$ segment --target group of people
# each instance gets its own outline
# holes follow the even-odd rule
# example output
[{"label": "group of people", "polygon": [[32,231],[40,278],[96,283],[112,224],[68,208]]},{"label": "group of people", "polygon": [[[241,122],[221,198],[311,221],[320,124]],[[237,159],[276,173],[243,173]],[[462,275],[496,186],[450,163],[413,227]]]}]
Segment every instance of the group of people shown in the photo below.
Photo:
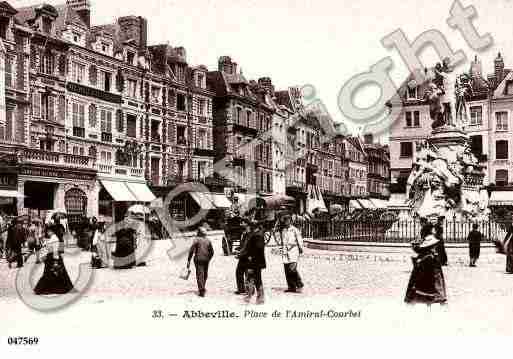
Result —
[{"label": "group of people", "polygon": [[[287,285],[286,293],[297,293],[302,291],[304,285],[298,270],[298,263],[303,251],[302,235],[299,229],[292,225],[292,215],[288,212],[282,212],[278,219],[277,223],[272,231],[266,232],[264,228],[264,221],[253,218],[245,220],[245,230],[241,237],[240,245],[237,251],[236,257],[238,261],[235,273],[237,289],[234,294],[245,295],[244,299],[248,304],[256,294],[256,304],[264,304],[264,286],[262,278],[262,271],[267,267],[265,252],[265,247],[273,236],[279,245],[284,267],[284,272]],[[203,228],[199,228],[197,237],[190,248],[186,268],[190,268],[191,260],[194,259],[199,296],[204,297],[206,292],[205,286],[208,275],[209,264],[214,255],[212,243],[207,237],[207,231]]]},{"label": "group of people", "polygon": [[[40,252],[43,248],[48,248],[53,234],[56,236],[61,252],[63,248],[65,229],[59,218],[52,219],[51,223],[44,223],[38,218],[29,218],[22,216],[18,217],[4,218],[3,223],[0,229],[1,249],[10,269],[15,262],[17,268],[21,268],[31,254],[36,256],[36,263],[41,263]],[[24,256],[24,249],[26,246],[26,251]]]}]

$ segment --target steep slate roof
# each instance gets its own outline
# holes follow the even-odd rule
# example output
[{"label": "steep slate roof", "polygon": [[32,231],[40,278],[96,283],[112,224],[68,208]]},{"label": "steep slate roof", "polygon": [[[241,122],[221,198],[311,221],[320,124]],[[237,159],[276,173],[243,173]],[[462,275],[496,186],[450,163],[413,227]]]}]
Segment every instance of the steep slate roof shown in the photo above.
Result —
[{"label": "steep slate roof", "polygon": [[76,12],[76,11],[66,4],[58,5],[54,6],[43,3],[42,4],[19,8],[15,18],[18,24],[30,26],[36,18],[38,10],[44,8],[52,12],[55,11],[58,17],[55,19],[53,29],[51,35],[54,36],[59,37],[67,24],[72,24],[87,29],[87,26]]},{"label": "steep slate roof", "polygon": [[512,98],[513,94],[508,94],[506,93],[507,87],[509,83],[513,82],[513,72],[509,72],[502,81],[493,92],[493,99]]}]

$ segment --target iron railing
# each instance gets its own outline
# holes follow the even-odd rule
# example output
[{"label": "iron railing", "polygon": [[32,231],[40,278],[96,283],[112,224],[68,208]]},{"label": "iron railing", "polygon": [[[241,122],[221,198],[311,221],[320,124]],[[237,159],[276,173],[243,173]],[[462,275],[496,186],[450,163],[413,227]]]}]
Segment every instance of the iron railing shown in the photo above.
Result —
[{"label": "iron railing", "polygon": [[[295,223],[301,230],[303,237],[319,240],[334,241],[382,242],[395,243],[402,243],[409,242],[419,237],[422,226],[418,220],[379,221],[343,220],[334,221],[318,220],[317,219]],[[468,221],[444,221],[442,225],[444,241],[448,243],[466,243],[468,235],[472,229],[473,222]],[[483,235],[485,243],[496,240],[502,240],[506,234],[506,224],[489,220],[478,222],[478,229]]]}]

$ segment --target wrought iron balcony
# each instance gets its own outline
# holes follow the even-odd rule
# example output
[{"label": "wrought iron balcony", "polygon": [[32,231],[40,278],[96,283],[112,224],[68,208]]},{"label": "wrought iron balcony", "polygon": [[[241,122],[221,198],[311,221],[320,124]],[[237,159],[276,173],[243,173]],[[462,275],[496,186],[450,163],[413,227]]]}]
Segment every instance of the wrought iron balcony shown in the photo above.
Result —
[{"label": "wrought iron balcony", "polygon": [[36,149],[25,149],[23,152],[23,162],[45,164],[49,164],[73,167],[79,167],[89,169],[95,169],[95,159],[91,157],[85,156],[80,155],[68,154],[57,152],[44,151]]}]

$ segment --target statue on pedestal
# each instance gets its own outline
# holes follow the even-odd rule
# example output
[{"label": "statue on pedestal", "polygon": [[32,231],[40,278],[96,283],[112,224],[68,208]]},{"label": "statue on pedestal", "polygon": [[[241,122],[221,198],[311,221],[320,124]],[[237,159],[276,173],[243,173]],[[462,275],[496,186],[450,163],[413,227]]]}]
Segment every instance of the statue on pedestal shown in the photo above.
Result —
[{"label": "statue on pedestal", "polygon": [[447,57],[442,64],[438,63],[434,68],[432,73],[428,77],[428,83],[425,97],[430,106],[430,116],[433,121],[432,128],[435,129],[446,127],[454,128],[462,130],[467,121],[466,101],[472,92],[472,78],[466,74],[456,75],[450,65],[450,61]]}]

